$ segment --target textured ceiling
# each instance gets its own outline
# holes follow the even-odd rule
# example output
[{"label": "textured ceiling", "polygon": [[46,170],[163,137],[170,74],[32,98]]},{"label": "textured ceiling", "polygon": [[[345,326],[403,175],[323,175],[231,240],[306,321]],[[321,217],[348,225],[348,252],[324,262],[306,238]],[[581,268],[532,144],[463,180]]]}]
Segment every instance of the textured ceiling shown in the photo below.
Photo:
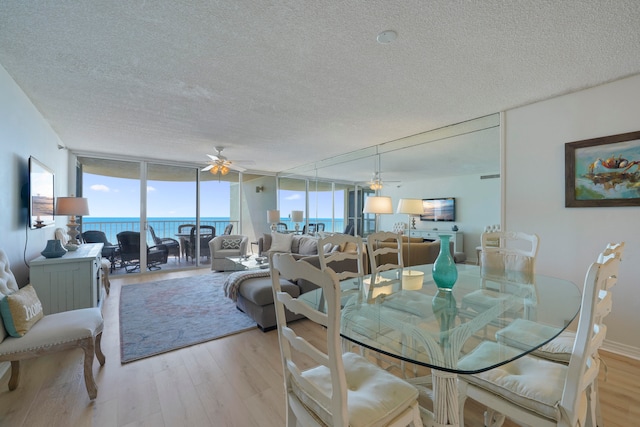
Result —
[{"label": "textured ceiling", "polygon": [[[0,1],[0,62],[71,150],[203,164],[214,146],[224,146],[227,158],[255,161],[250,169],[274,172],[411,135],[640,73],[640,4],[639,0],[586,1],[419,1],[415,0],[321,1],[164,0],[127,2],[51,0],[15,1]],[[399,33],[396,41],[384,45],[376,42],[376,34],[389,28]]]}]

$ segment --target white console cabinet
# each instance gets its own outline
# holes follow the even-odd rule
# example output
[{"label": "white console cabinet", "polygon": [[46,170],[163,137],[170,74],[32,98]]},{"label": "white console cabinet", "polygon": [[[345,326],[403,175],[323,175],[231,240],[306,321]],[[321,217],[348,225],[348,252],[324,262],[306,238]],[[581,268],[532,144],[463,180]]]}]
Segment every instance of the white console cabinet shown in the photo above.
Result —
[{"label": "white console cabinet", "polygon": [[70,251],[58,258],[46,258],[41,256],[31,261],[30,270],[30,282],[35,289],[43,307],[44,314],[49,314],[81,308],[96,307],[100,305],[103,299],[101,283],[101,257],[102,243],[82,244],[77,251]]},{"label": "white console cabinet", "polygon": [[440,240],[440,236],[445,235],[450,235],[450,241],[452,241],[454,246],[454,252],[464,252],[463,233],[459,231],[443,230],[410,230],[410,237],[422,237],[423,239],[435,241],[436,240]]}]

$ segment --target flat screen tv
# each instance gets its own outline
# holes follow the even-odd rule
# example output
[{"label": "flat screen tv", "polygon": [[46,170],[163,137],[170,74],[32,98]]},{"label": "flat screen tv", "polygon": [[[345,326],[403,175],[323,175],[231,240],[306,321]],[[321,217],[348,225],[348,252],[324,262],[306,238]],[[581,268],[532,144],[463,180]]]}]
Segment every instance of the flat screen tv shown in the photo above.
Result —
[{"label": "flat screen tv", "polygon": [[423,209],[424,213],[419,217],[423,221],[448,221],[450,222],[455,221],[455,198],[451,197],[452,198],[445,198],[423,199]]},{"label": "flat screen tv", "polygon": [[54,224],[54,172],[48,168],[32,156],[29,158],[29,222],[32,229],[44,227],[48,225]]}]

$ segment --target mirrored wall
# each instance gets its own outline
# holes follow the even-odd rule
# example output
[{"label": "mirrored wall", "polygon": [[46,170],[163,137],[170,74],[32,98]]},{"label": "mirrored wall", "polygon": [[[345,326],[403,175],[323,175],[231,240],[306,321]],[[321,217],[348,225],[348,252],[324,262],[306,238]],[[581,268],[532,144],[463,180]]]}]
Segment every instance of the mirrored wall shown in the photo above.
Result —
[{"label": "mirrored wall", "polygon": [[[332,225],[327,230],[342,232],[350,222],[355,225],[357,234],[365,236],[374,230],[374,217],[362,214],[362,208],[366,197],[373,194],[391,197],[395,209],[400,198],[413,198],[424,199],[446,197],[456,198],[456,222],[416,221],[415,229],[425,231],[451,229],[455,226],[464,236],[464,250],[470,262],[475,261],[475,247],[479,245],[479,238],[485,226],[501,222],[501,169],[500,114],[493,115],[356,151],[282,172],[278,176],[278,205],[284,217],[294,208],[304,210],[306,223],[323,221]],[[392,230],[402,222],[409,226],[407,214],[379,215],[379,230]]]}]

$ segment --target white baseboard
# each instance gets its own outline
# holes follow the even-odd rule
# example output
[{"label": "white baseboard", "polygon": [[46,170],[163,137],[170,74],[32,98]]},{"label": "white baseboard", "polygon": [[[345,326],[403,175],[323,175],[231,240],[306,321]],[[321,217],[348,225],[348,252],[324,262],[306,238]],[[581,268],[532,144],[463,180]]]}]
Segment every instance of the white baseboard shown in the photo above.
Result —
[{"label": "white baseboard", "polygon": [[637,360],[640,360],[640,348],[635,347],[615,342],[609,341],[605,339],[605,340],[601,348],[604,350]]}]

